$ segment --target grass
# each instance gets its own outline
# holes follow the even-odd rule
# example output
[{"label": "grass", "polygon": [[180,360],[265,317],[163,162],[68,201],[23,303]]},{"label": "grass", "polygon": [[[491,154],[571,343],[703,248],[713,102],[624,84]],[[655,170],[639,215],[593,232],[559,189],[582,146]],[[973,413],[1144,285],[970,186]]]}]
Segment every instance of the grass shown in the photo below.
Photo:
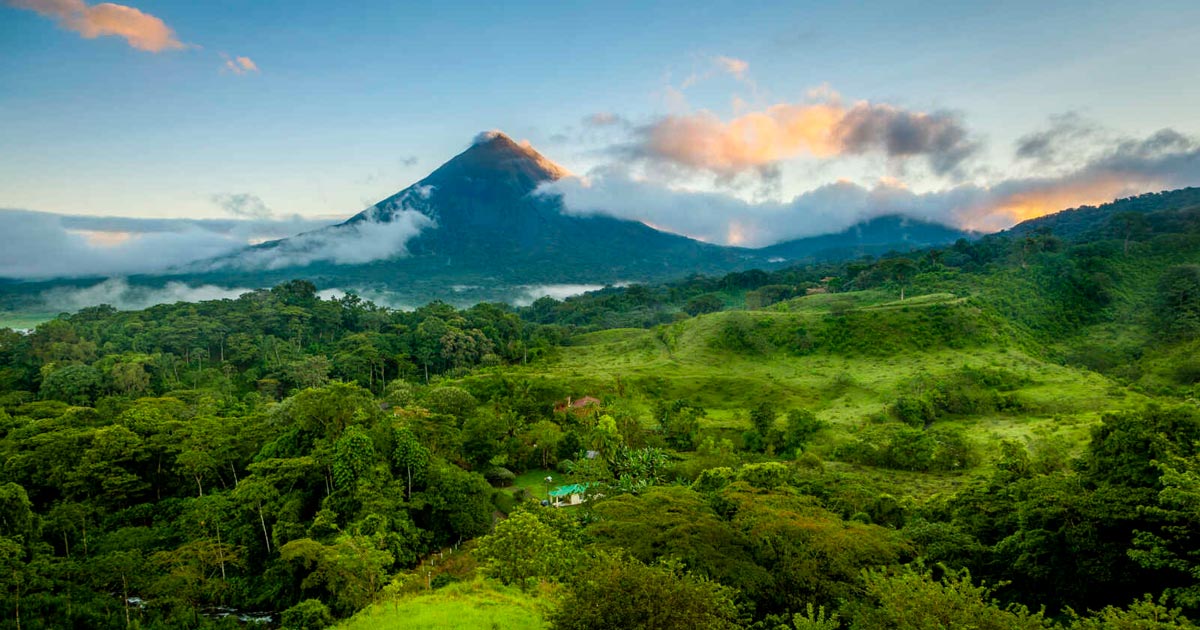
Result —
[{"label": "grass", "polygon": [[[937,421],[963,429],[988,454],[1001,439],[1029,440],[1047,434],[1061,435],[1079,450],[1103,412],[1139,406],[1148,399],[1095,372],[1049,360],[1050,353],[1017,344],[1002,330],[999,337],[977,334],[952,347],[917,328],[936,326],[944,320],[925,315],[928,309],[959,309],[952,315],[970,324],[974,316],[980,320],[976,329],[994,325],[965,301],[948,293],[913,296],[900,303],[894,295],[876,290],[843,294],[805,296],[765,310],[713,313],[651,330],[623,329],[580,335],[552,359],[522,369],[531,377],[555,380],[571,391],[601,396],[637,413],[648,426],[651,407],[656,400],[686,399],[705,408],[708,414],[701,428],[711,434],[736,435],[748,428],[748,411],[761,401],[772,401],[780,411],[801,407],[811,410],[831,427],[812,443],[813,451],[825,458],[869,423],[878,421],[889,405],[919,376],[943,377],[967,368],[996,368],[1018,375],[1024,384],[1008,394],[1022,402],[1022,411],[946,418]],[[715,342],[732,317],[785,332],[848,313],[865,328],[853,334],[894,336],[897,329],[936,341],[914,346],[906,339],[889,339],[890,346],[908,349],[876,353],[818,347],[802,354],[775,347],[761,351],[731,352]],[[895,471],[879,471],[916,496],[947,484],[917,475],[896,475]],[[539,493],[546,471],[530,471],[517,483]]]},{"label": "grass", "polygon": [[[565,483],[566,476],[554,470],[540,469],[530,469],[517,476],[512,486],[506,488],[510,493],[522,488],[532,497],[540,499],[546,498],[547,491]],[[547,476],[553,477],[553,481],[548,484],[544,481]]]},{"label": "grass", "polygon": [[453,583],[442,588],[375,604],[336,626],[337,630],[490,630],[494,629],[517,630],[542,630],[548,626],[544,618],[554,605],[553,593],[527,594],[515,588],[503,586],[491,581],[477,579],[470,582]]}]

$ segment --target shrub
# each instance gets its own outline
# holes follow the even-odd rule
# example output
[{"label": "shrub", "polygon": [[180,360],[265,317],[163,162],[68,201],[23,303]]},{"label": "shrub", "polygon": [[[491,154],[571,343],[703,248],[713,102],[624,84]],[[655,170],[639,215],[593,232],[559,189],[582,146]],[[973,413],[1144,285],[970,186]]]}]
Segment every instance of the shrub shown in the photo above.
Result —
[{"label": "shrub", "polygon": [[329,609],[323,602],[315,599],[307,599],[284,611],[281,616],[281,627],[285,630],[321,630],[333,624],[333,619]]},{"label": "shrub", "polygon": [[513,472],[506,468],[497,466],[486,471],[484,476],[493,486],[506,487],[511,486],[517,477]]}]

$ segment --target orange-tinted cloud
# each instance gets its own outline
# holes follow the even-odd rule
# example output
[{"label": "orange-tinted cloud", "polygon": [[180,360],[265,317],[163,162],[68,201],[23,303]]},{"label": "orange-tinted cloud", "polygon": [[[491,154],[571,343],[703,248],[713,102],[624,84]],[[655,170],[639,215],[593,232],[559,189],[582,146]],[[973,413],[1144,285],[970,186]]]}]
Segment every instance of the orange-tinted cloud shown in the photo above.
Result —
[{"label": "orange-tinted cloud", "polygon": [[825,156],[837,153],[840,145],[834,133],[837,124],[845,115],[841,107],[825,104],[803,105],[782,104],[771,107],[761,112],[752,112],[725,122],[710,112],[703,111],[693,114],[668,116],[646,128],[641,150],[646,154],[684,166],[712,171],[724,175],[730,175],[803,154]]},{"label": "orange-tinted cloud", "polygon": [[714,63],[723,71],[738,78],[743,78],[749,67],[749,63],[740,59],[724,56],[718,56],[714,58]]},{"label": "orange-tinted cloud", "polygon": [[643,128],[635,150],[642,156],[728,176],[754,169],[772,166],[779,161],[803,155],[826,157],[835,155],[880,152],[891,158],[925,157],[935,173],[953,172],[977,147],[958,117],[946,112],[916,112],[889,105],[861,102],[847,108],[835,95],[818,102],[776,104],[761,111],[749,112],[726,121],[707,111],[666,116]]},{"label": "orange-tinted cloud", "polygon": [[109,35],[121,37],[133,48],[151,52],[182,49],[186,46],[178,40],[173,30],[159,18],[132,7],[110,3],[88,5],[82,0],[5,0],[8,4],[17,8],[26,9],[56,20],[61,27],[79,33],[82,37],[90,39]]},{"label": "orange-tinted cloud", "polygon": [[223,68],[235,74],[241,75],[252,72],[258,72],[259,68],[250,58],[243,56],[231,57],[224,53],[220,53],[224,61]]}]

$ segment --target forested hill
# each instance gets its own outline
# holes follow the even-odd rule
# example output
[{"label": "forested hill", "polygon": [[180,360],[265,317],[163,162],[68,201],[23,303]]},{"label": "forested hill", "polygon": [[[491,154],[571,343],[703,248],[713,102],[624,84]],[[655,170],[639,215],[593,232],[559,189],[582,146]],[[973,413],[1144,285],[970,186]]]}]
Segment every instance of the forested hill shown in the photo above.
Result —
[{"label": "forested hill", "polygon": [[[1191,187],[1176,190],[1151,193],[1120,199],[1098,206],[1083,206],[1028,220],[1012,227],[1009,231],[1020,235],[1046,228],[1061,238],[1074,239],[1099,236],[1103,230],[1123,230],[1138,234],[1147,232],[1152,227],[1146,223],[1153,218],[1160,220],[1194,220],[1186,218],[1200,212],[1200,188]],[[1156,231],[1163,232],[1179,231],[1179,226],[1159,225]]]},{"label": "forested hill", "polygon": [[[436,302],[407,313],[379,307],[354,296],[320,300],[312,283],[298,279],[236,298],[126,312],[99,306],[41,324],[29,334],[0,329],[0,615],[6,628],[232,628],[266,615],[277,628],[319,628],[353,616],[346,627],[403,627],[425,614],[454,627],[632,628],[654,615],[662,628],[1189,628],[1200,611],[1200,517],[1194,509],[1200,488],[1200,214],[1166,200],[1134,231],[1121,213],[1063,238],[1052,229],[997,235],[909,254],[603,290],[564,301],[544,298],[523,309],[487,303],[461,310]],[[540,502],[575,496],[582,503],[557,509]]]}]

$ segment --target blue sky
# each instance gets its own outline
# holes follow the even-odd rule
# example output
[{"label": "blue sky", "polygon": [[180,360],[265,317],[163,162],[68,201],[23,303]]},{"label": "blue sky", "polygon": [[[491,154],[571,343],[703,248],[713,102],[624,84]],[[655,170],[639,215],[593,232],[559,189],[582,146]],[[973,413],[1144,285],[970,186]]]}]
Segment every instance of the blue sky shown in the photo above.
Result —
[{"label": "blue sky", "polygon": [[[0,0],[0,208],[72,214],[170,218],[232,217],[222,198],[252,194],[274,215],[345,216],[404,187],[466,147],[476,131],[498,128],[533,145],[577,174],[594,176],[610,190],[593,196],[611,205],[653,184],[694,203],[696,194],[720,196],[713,208],[765,203],[775,213],[804,196],[814,216],[841,212],[811,194],[841,182],[870,191],[902,189],[922,200],[967,186],[991,194],[1014,181],[1075,177],[1071,195],[1057,187],[1047,199],[1014,212],[1011,198],[989,201],[988,212],[1010,203],[997,219],[980,219],[984,211],[940,208],[933,215],[989,228],[1060,203],[1091,202],[1120,193],[1197,183],[1188,157],[1200,132],[1200,45],[1194,33],[1200,9],[1196,1],[1107,2],[813,2],[429,2],[267,2],[132,0],[126,5],[169,30],[166,41],[87,33],[95,6],[78,0]],[[938,172],[939,147],[894,152],[883,135],[858,145],[809,141],[734,165],[688,154],[693,145],[727,133],[726,123],[782,105],[806,113],[814,105],[834,107],[838,118],[864,102],[872,126],[882,120],[935,121],[964,134],[951,170]],[[1166,128],[1178,134],[1170,169],[1100,188],[1075,176]],[[714,240],[733,241],[728,220],[693,221],[691,211],[668,208],[629,216]],[[1023,137],[1058,128],[1068,114],[1076,132],[1055,135],[1075,144],[1052,160],[1017,159],[1013,149]],[[587,125],[584,119],[602,112],[618,124]],[[704,122],[704,130],[668,128],[671,122]],[[600,202],[580,197],[580,207]]]}]

